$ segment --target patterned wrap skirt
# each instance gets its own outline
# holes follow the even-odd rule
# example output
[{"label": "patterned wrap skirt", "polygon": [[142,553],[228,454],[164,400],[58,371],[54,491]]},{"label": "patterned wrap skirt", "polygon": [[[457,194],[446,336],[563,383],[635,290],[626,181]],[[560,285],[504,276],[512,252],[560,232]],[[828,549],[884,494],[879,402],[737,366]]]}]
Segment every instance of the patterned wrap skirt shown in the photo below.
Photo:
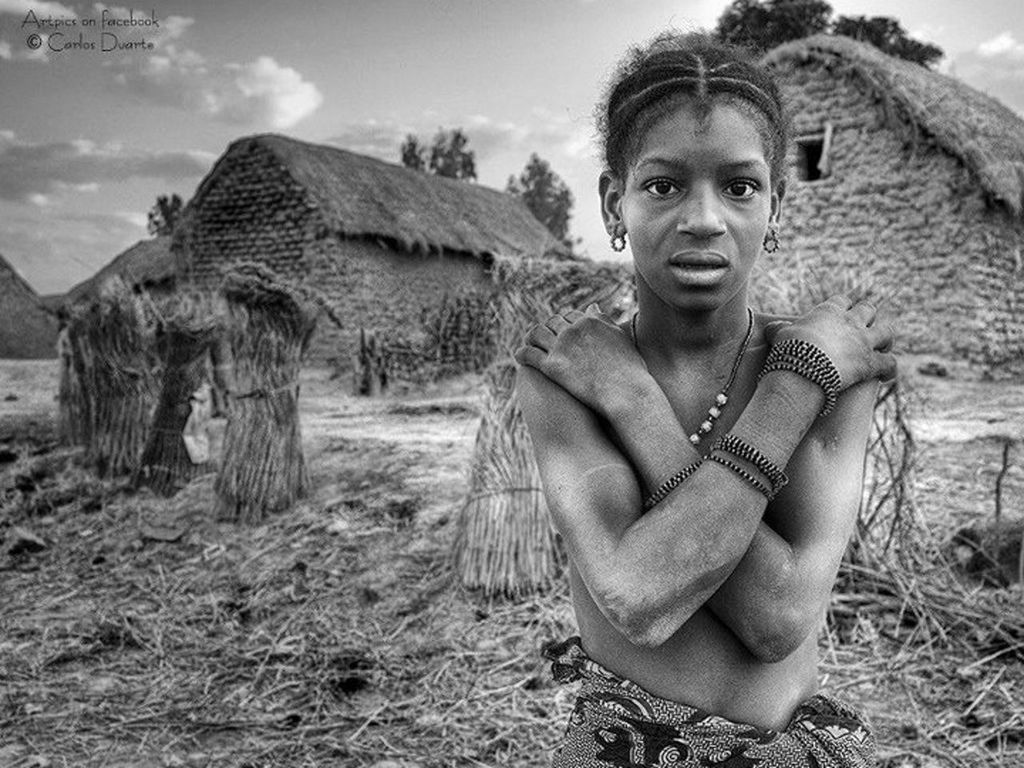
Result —
[{"label": "patterned wrap skirt", "polygon": [[586,656],[578,636],[564,642],[546,647],[543,654],[552,661],[553,676],[560,683],[583,681],[562,744],[554,759],[552,768],[661,768],[671,766],[688,768],[875,768],[875,740],[857,712],[843,702],[820,693],[800,704],[787,727],[782,732],[734,722],[683,704],[656,697],[629,680],[622,679]]}]

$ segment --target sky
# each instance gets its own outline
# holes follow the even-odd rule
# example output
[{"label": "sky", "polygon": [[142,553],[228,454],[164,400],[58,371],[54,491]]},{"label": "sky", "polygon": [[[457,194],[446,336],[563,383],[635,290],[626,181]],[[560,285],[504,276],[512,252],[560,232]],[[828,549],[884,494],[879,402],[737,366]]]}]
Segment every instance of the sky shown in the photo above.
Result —
[{"label": "sky", "polygon": [[[501,189],[537,152],[567,182],[575,197],[570,234],[583,240],[579,250],[595,260],[613,258],[599,215],[597,180],[600,169],[591,114],[607,76],[625,49],[668,27],[690,30],[713,27],[727,0],[193,0],[158,0],[132,7],[91,2],[0,0],[0,252],[40,294],[60,293],[88,277],[130,245],[147,237],[146,215],[159,195],[176,193],[186,201],[229,143],[242,136],[270,132],[337,146],[397,162],[401,141],[411,132],[427,143],[440,128],[462,128],[475,155],[479,183]],[[836,15],[893,16],[915,37],[939,45],[947,54],[938,68],[997,98],[1024,116],[1024,1],[1006,0],[830,0]]]}]

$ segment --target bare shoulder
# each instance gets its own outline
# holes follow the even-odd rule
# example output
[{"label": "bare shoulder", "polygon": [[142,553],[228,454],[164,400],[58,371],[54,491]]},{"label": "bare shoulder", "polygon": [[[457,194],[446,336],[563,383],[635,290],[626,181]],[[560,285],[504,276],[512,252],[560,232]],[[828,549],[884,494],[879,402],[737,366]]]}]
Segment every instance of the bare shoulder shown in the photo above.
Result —
[{"label": "bare shoulder", "polygon": [[515,391],[518,403],[526,420],[533,441],[544,443],[551,440],[572,441],[573,434],[586,429],[586,423],[593,418],[593,413],[566,391],[537,370],[525,365],[518,369],[516,378]]}]

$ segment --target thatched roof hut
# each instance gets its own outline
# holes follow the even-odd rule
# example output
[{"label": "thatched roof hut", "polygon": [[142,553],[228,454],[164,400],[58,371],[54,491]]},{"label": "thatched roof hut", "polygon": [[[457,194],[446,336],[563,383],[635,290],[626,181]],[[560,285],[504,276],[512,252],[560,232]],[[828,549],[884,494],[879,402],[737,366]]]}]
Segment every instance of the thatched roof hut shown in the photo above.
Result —
[{"label": "thatched roof hut", "polygon": [[184,273],[199,286],[214,287],[229,264],[245,261],[263,262],[280,274],[318,288],[325,296],[342,326],[322,322],[312,346],[313,358],[348,358],[357,347],[361,327],[391,341],[412,342],[421,327],[423,312],[441,303],[444,296],[482,291],[491,285],[486,274],[492,257],[567,259],[568,251],[537,221],[517,197],[475,184],[437,177],[330,146],[307,143],[279,135],[262,134],[233,141],[198,188],[188,206],[174,246]]},{"label": "thatched roof hut", "polygon": [[156,294],[167,293],[173,290],[176,278],[176,264],[170,249],[171,241],[170,236],[159,236],[139,241],[118,255],[91,277],[71,288],[59,301],[64,305],[71,305],[80,301],[96,299],[103,283],[117,275],[129,286],[136,290],[143,289]]},{"label": "thatched roof hut", "polygon": [[36,292],[0,254],[0,358],[11,359],[32,359],[56,357],[56,344],[58,328],[57,318],[45,308]]},{"label": "thatched roof hut", "polygon": [[886,55],[871,46],[843,37],[816,36],[778,46],[764,58],[780,79],[794,119],[794,146],[783,213],[783,248],[766,267],[792,277],[813,270],[826,281],[845,271],[888,301],[901,326],[900,346],[908,350],[963,357],[990,369],[1014,369],[1024,357],[1024,125],[1022,117],[994,99],[949,76]]}]

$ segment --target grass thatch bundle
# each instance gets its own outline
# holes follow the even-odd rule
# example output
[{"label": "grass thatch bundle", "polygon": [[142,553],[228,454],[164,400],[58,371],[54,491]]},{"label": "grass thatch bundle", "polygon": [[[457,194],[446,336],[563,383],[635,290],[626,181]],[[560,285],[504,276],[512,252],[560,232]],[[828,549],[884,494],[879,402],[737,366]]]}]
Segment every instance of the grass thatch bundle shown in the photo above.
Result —
[{"label": "grass thatch bundle", "polygon": [[482,589],[489,595],[504,594],[515,597],[548,589],[561,570],[561,555],[554,531],[551,527],[539,475],[525,423],[515,400],[491,388],[487,396],[472,458],[470,491],[462,510],[455,558],[465,587]]},{"label": "grass thatch bundle", "polygon": [[75,357],[70,330],[65,322],[59,333],[57,347],[59,368],[57,436],[61,444],[70,446],[85,445],[88,414],[84,412],[86,401],[75,366]]},{"label": "grass thatch bundle", "polygon": [[230,311],[229,333],[234,363],[234,384],[219,473],[216,483],[217,513],[220,518],[256,523],[267,515],[288,508],[308,491],[309,480],[302,450],[298,409],[300,363],[314,330],[319,307],[311,295],[283,281],[271,270],[255,264],[240,265],[227,274],[222,290]]},{"label": "grass thatch bundle", "polygon": [[144,446],[154,403],[159,363],[154,353],[153,345],[156,314],[151,301],[146,294],[136,294],[118,277],[105,282],[96,300],[72,310],[68,333],[77,385],[69,388],[69,396],[74,398],[67,408],[75,425],[73,429],[86,447],[86,460],[102,476],[128,474],[136,469]]},{"label": "grass thatch bundle", "polygon": [[162,308],[164,316],[159,320],[156,335],[156,348],[163,362],[163,381],[152,424],[135,479],[137,485],[146,486],[163,495],[171,496],[198,475],[210,470],[210,463],[196,463],[187,449],[183,432],[192,410],[191,397],[207,378],[207,363],[209,350],[223,330],[225,313],[210,298],[199,295],[174,294]]},{"label": "grass thatch bundle", "polygon": [[547,265],[498,265],[498,276],[505,288],[498,302],[496,338],[497,356],[486,372],[487,394],[470,469],[470,489],[462,508],[455,550],[457,568],[464,586],[483,589],[486,594],[517,597],[547,589],[559,575],[563,558],[550,523],[532,447],[524,421],[514,397],[515,363],[512,356],[528,327],[554,313],[598,301],[608,310],[631,299],[631,282],[626,273],[608,265],[575,264]]}]

